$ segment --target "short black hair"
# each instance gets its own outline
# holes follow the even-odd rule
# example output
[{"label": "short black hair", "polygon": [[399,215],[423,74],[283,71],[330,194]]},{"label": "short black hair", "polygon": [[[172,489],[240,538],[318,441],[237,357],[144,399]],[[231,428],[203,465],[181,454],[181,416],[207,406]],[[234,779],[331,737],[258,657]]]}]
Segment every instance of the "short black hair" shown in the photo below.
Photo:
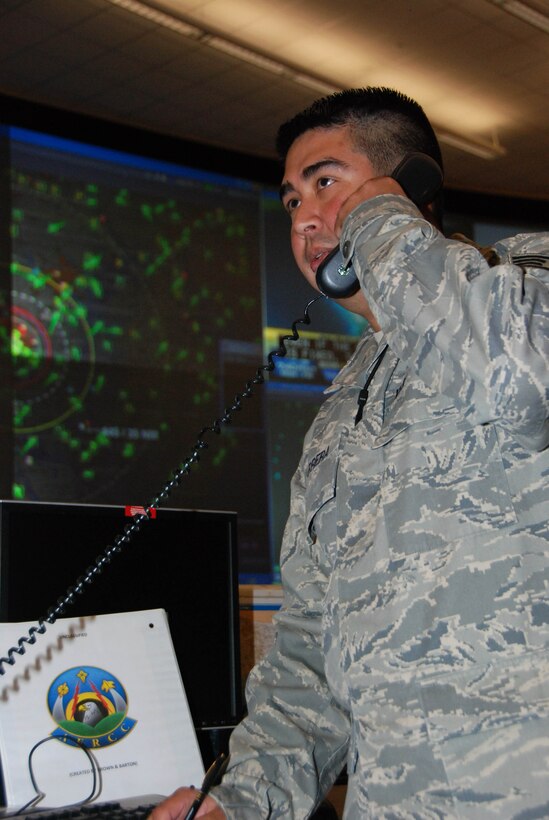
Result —
[{"label": "short black hair", "polygon": [[430,156],[442,167],[442,158],[439,144],[433,129],[421,106],[411,98],[398,91],[383,87],[368,87],[345,90],[322,98],[281,126],[276,137],[276,147],[280,160],[285,163],[287,154],[296,139],[309,130],[346,126],[350,125],[352,137],[357,149],[365,153],[377,174],[390,174],[401,160],[411,152],[421,152]]}]

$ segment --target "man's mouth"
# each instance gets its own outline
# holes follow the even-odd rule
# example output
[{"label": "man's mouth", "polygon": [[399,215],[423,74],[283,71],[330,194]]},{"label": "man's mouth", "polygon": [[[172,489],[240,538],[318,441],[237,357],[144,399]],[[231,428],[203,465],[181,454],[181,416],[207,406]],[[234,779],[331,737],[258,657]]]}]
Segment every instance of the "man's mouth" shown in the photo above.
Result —
[{"label": "man's mouth", "polygon": [[312,255],[309,261],[309,265],[312,271],[312,272],[316,274],[317,269],[324,260],[333,249],[334,248],[328,248],[320,251],[318,251],[313,255]]}]

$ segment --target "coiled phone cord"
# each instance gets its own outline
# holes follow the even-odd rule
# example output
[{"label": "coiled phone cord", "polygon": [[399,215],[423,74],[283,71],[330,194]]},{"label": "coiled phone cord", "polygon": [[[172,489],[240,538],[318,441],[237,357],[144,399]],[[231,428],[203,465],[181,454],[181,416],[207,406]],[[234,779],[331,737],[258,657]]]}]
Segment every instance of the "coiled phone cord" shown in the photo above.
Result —
[{"label": "coiled phone cord", "polygon": [[223,415],[215,419],[210,426],[203,427],[199,433],[191,454],[173,473],[171,478],[160,492],[147,507],[143,508],[143,512],[135,515],[114,540],[66,591],[48,611],[46,617],[38,619],[37,624],[29,628],[27,635],[19,638],[16,645],[10,648],[5,657],[0,658],[0,675],[4,675],[6,664],[13,666],[16,661],[16,655],[25,655],[27,645],[36,644],[37,636],[45,633],[48,624],[53,624],[73,602],[76,596],[83,594],[87,586],[91,585],[115,556],[123,550],[151,517],[153,511],[164,505],[172,493],[180,484],[184,476],[189,474],[192,468],[200,459],[201,451],[208,448],[209,444],[205,439],[208,434],[220,434],[223,426],[231,423],[234,413],[242,409],[243,400],[252,397],[254,386],[265,383],[265,373],[275,370],[275,358],[287,356],[286,342],[300,340],[297,325],[310,325],[309,309],[313,303],[326,297],[319,295],[310,301],[304,309],[303,316],[292,323],[291,334],[284,335],[280,340],[279,347],[268,354],[266,363],[257,368],[255,375],[245,385],[244,389],[234,397],[232,404],[225,408]]}]

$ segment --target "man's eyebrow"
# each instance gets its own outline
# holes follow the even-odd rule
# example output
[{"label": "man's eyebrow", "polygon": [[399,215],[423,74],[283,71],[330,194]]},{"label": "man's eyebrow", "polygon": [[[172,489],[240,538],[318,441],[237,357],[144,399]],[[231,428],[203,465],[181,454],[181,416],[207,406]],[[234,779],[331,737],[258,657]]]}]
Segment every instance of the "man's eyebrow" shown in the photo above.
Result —
[{"label": "man's eyebrow", "polygon": [[[319,171],[331,166],[342,168],[347,167],[347,163],[331,157],[327,157],[314,163],[305,167],[301,173],[301,178],[305,181],[316,174]],[[280,188],[280,198],[282,199],[289,193],[295,190],[294,186],[289,182],[284,182]]]}]

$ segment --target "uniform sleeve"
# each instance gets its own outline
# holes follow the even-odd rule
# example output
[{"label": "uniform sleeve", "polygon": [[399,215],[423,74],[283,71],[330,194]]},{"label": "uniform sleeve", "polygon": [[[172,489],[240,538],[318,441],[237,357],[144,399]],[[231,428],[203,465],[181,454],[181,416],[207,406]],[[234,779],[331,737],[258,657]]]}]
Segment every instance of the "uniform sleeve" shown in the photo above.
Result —
[{"label": "uniform sleeve", "polygon": [[[351,257],[362,287],[392,349],[430,387],[449,396],[472,424],[494,421],[502,425],[528,449],[541,450],[549,444],[548,410],[549,406],[549,271],[541,268],[520,266],[509,261],[491,267],[477,249],[464,243],[448,240],[420,215],[414,204],[401,196],[385,195],[369,200],[351,213],[345,223],[341,244],[345,257]],[[518,236],[515,241],[517,252],[531,257],[545,254],[549,259],[549,233]]]},{"label": "uniform sleeve", "polygon": [[302,482],[298,470],[292,484],[292,498],[281,558],[281,569],[284,585],[284,604],[276,617],[277,637],[272,651],[251,671],[247,684],[248,715],[231,735],[231,763],[221,786],[212,791],[230,818],[241,820],[264,818],[306,818],[329,789],[344,765],[349,733],[349,718],[331,696],[325,679],[321,626],[328,571],[315,551],[314,543],[306,530]]}]

